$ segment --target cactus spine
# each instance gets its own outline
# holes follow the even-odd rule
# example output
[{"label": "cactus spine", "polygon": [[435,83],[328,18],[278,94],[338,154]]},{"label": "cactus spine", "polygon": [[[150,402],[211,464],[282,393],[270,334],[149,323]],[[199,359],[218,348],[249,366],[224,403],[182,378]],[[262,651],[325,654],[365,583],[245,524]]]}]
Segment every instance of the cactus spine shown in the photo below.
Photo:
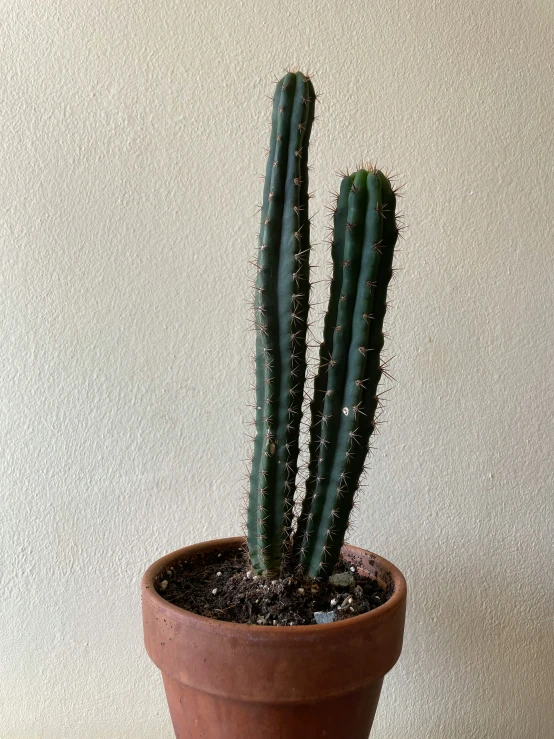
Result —
[{"label": "cactus spine", "polygon": [[334,216],[332,247],[333,271],[328,311],[325,320],[323,341],[320,347],[320,364],[314,384],[314,396],[311,404],[310,457],[306,493],[294,538],[294,549],[303,573],[316,577],[327,577],[338,560],[367,452],[370,437],[375,427],[375,414],[379,403],[377,387],[383,372],[380,355],[384,340],[382,329],[386,308],[387,287],[392,273],[392,259],[398,232],[395,217],[396,198],[389,181],[380,171],[370,167],[345,177],[342,182]]},{"label": "cactus spine", "polygon": [[309,305],[309,272],[310,226],[308,214],[308,143],[314,116],[315,95],[311,81],[301,73],[286,73],[277,85],[273,101],[271,139],[264,186],[254,302],[256,329],[256,431],[252,463],[247,524],[249,552],[254,571],[274,576],[280,572],[291,535],[299,449],[299,435],[306,368],[306,334]]}]

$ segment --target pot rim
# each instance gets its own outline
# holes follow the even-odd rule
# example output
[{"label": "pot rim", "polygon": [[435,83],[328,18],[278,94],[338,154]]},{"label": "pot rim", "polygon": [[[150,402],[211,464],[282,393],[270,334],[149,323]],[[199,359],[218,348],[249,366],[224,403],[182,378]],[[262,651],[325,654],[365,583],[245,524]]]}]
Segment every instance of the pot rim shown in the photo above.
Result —
[{"label": "pot rim", "polygon": [[257,636],[267,639],[278,639],[286,634],[288,639],[295,636],[302,639],[311,636],[320,637],[325,633],[338,635],[350,628],[368,627],[390,617],[391,613],[404,606],[407,590],[406,582],[402,573],[394,564],[377,554],[346,543],[342,545],[354,554],[362,553],[375,559],[379,566],[389,573],[394,586],[394,591],[385,603],[369,612],[328,624],[312,624],[288,626],[263,625],[238,623],[206,617],[175,605],[163,598],[157,591],[154,584],[155,578],[173,562],[200,551],[240,549],[246,542],[245,537],[230,537],[210,540],[187,546],[159,558],[145,572],[142,579],[142,595],[150,600],[156,610],[163,609],[172,613],[175,619],[186,624],[187,628],[194,628],[203,631],[212,630],[216,624],[219,631],[227,632],[229,636],[249,635],[251,641]]}]

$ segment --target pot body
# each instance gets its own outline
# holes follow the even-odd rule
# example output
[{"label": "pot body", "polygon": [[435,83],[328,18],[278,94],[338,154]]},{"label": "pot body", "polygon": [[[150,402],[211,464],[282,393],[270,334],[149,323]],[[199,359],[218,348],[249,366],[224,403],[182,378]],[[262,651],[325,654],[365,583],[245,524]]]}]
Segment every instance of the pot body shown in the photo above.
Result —
[{"label": "pot body", "polygon": [[371,612],[332,624],[288,627],[236,624],[209,619],[179,608],[166,601],[156,592],[155,585],[173,562],[210,550],[227,552],[244,546],[242,537],[206,542],[179,550],[157,561],[145,573],[142,584],[144,633],[147,652],[162,673],[176,739],[368,739],[384,676],[398,660],[402,646],[406,600],[406,583],[398,569],[381,557],[349,545],[344,546],[342,555],[393,592],[386,603]]}]

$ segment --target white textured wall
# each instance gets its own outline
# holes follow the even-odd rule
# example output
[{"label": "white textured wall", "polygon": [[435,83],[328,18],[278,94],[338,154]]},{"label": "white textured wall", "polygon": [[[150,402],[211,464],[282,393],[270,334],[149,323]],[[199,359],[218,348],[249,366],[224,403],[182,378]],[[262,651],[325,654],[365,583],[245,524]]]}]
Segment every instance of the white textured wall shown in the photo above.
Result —
[{"label": "white textured wall", "polygon": [[136,1],[4,0],[1,11],[0,97],[1,397],[0,737],[4,739],[169,739],[171,733],[160,678],[141,647],[139,576],[153,559],[187,543],[238,532],[244,408],[249,396],[246,263],[255,250],[260,182],[273,78],[289,64],[311,69],[322,98],[311,150],[318,240],[324,235],[323,207],[338,181],[335,171],[367,156],[400,173],[407,186],[403,205],[410,228],[399,263],[404,269],[394,287],[395,307],[388,324],[397,380],[352,541],[386,555],[404,570],[411,588],[404,655],[385,683],[374,739],[551,739],[554,735],[553,352],[553,6],[548,0],[499,3],[492,0],[328,2],[185,0]]}]

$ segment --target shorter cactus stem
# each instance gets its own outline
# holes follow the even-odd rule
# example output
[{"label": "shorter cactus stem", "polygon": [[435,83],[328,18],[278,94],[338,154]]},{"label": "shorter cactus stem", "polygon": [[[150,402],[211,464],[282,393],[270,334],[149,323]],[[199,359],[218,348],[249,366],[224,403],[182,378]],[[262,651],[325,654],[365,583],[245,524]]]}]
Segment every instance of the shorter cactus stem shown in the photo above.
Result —
[{"label": "shorter cactus stem", "polygon": [[310,457],[306,494],[294,539],[294,550],[304,573],[316,577],[330,576],[339,557],[367,452],[370,437],[374,430],[377,405],[377,389],[382,373],[380,354],[383,344],[382,326],[386,310],[387,287],[391,276],[393,254],[398,232],[395,219],[395,196],[388,180],[379,170],[361,170],[343,179],[334,218],[333,249],[333,281],[320,352],[320,364],[314,383],[314,396],[311,406]]}]

